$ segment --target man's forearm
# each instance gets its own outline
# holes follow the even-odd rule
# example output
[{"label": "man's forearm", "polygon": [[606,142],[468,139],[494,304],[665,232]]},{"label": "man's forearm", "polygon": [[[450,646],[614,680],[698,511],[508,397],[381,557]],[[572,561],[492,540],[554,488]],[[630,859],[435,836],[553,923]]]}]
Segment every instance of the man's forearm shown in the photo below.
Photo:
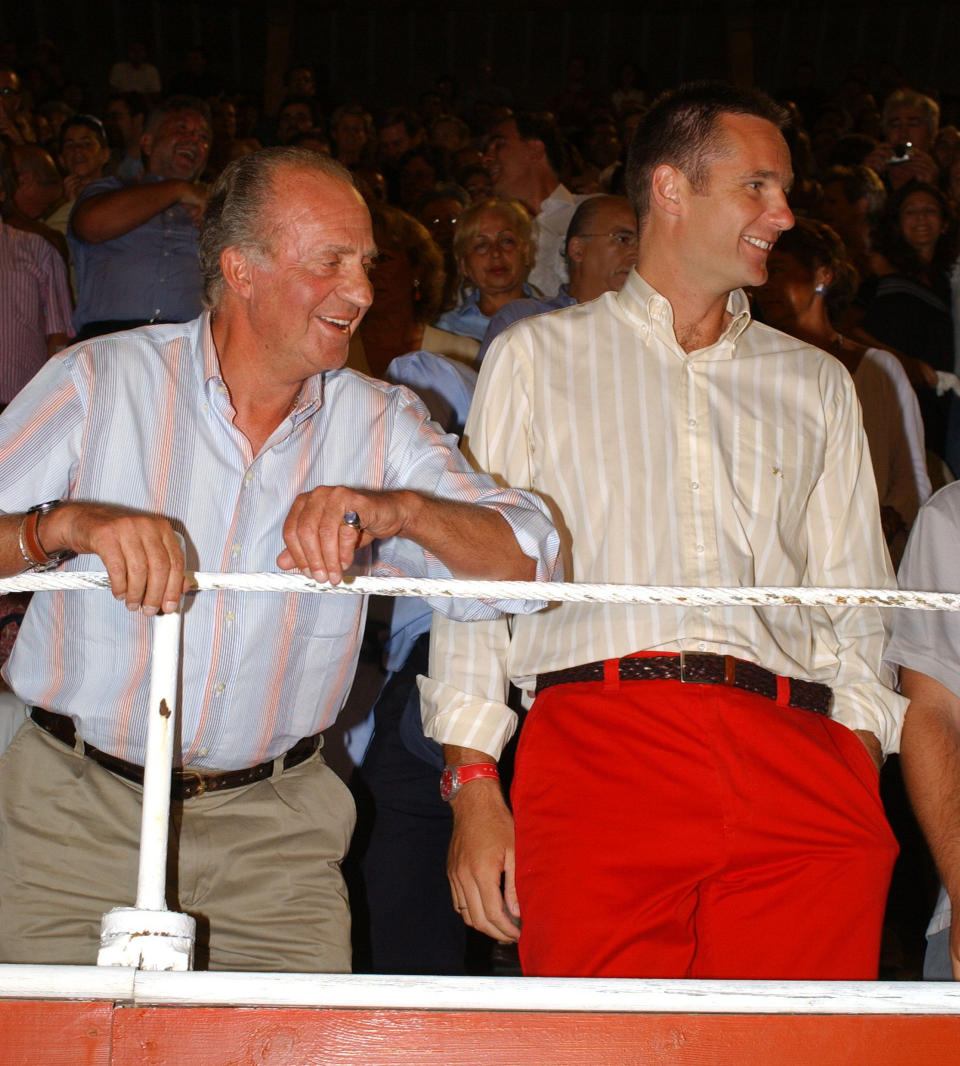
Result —
[{"label": "man's forearm", "polygon": [[491,755],[476,749],[470,749],[444,743],[443,749],[445,764],[449,766],[461,766],[484,762],[489,762],[496,765],[497,760]]},{"label": "man's forearm", "polygon": [[179,202],[188,183],[175,180],[168,180],[135,185],[99,194],[81,202],[75,209],[71,221],[72,230],[80,239],[93,243],[99,243],[122,236],[141,226],[159,213]]},{"label": "man's forearm", "polygon": [[[20,548],[20,533],[24,517],[23,513],[0,516],[0,576],[8,577],[20,574],[28,569],[29,563]],[[41,515],[38,520],[37,529],[37,537],[43,550],[49,554],[65,550],[73,550],[74,546],[68,543],[60,536],[51,519],[59,525],[60,516],[52,512],[48,515]],[[64,504],[63,508],[77,508],[76,504]]]},{"label": "man's forearm", "polygon": [[875,734],[868,730],[858,729],[854,731],[866,748],[878,771],[882,769],[884,758],[882,748],[879,740]]},{"label": "man's forearm", "polygon": [[28,565],[19,548],[19,529],[23,516],[18,514],[0,516],[0,577],[11,577],[19,574],[26,570]]},{"label": "man's forearm", "polygon": [[912,699],[904,721],[901,743],[901,764],[909,796],[948,893],[955,907],[960,899],[960,701],[928,676],[904,669],[902,689]]},{"label": "man's forearm", "polygon": [[[106,504],[71,500],[39,517],[36,533],[40,548],[49,556],[62,551],[98,555],[106,569],[114,597],[125,602],[129,611],[141,610],[148,615],[176,610],[184,589],[184,558],[177,536],[166,519]],[[22,515],[0,515],[0,577],[22,573],[27,567],[19,539]]]},{"label": "man's forearm", "polygon": [[488,507],[427,498],[415,493],[406,493],[405,509],[407,516],[399,535],[414,541],[437,558],[457,577],[481,577],[493,580],[533,580],[536,575],[536,562],[522,551],[508,521],[500,514]]}]

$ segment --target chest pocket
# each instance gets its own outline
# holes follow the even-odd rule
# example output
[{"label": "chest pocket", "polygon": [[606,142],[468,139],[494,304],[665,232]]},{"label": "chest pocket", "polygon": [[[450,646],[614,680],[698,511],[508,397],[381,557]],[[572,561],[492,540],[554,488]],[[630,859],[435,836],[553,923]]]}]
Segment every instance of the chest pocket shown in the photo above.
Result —
[{"label": "chest pocket", "polygon": [[804,518],[807,501],[819,476],[819,467],[813,450],[807,448],[800,432],[795,425],[785,426],[738,415],[733,442],[732,476],[736,497],[735,505],[745,518],[767,519],[776,522],[781,538],[800,528]]}]

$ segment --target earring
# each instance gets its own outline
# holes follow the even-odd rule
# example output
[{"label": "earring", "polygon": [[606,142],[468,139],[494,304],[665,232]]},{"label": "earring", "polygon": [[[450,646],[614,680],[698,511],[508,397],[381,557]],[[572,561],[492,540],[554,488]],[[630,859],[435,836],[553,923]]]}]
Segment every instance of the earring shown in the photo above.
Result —
[{"label": "earring", "polygon": [[824,296],[827,292],[827,285],[821,282],[815,286],[814,291],[817,295]]},{"label": "earring", "polygon": [[420,280],[416,278],[413,283],[413,301],[418,303],[421,299],[420,284]]}]

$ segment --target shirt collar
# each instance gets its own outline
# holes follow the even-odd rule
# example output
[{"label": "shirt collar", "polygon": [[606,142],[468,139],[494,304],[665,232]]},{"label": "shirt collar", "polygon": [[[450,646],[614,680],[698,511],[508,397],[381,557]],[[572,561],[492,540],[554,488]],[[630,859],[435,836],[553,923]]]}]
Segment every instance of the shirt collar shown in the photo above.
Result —
[{"label": "shirt collar", "polygon": [[541,214],[545,205],[565,205],[578,203],[578,197],[574,194],[562,183],[558,183],[549,196],[545,198],[541,205]]},{"label": "shirt collar", "polygon": [[[212,317],[209,311],[204,311],[199,318],[198,339],[200,363],[202,369],[204,390],[209,394],[211,390],[227,389],[223,379],[218,355],[212,335]],[[324,374],[317,374],[310,377],[304,382],[292,415],[295,423],[301,418],[311,414],[315,408],[322,406],[324,394]]]},{"label": "shirt collar", "polygon": [[[626,316],[641,325],[641,331],[661,329],[673,339],[673,309],[669,301],[644,280],[635,269],[630,271],[626,281],[615,298]],[[751,320],[749,301],[742,288],[730,292],[725,309],[731,317],[717,342],[711,348],[726,347],[732,357],[734,344]]]}]

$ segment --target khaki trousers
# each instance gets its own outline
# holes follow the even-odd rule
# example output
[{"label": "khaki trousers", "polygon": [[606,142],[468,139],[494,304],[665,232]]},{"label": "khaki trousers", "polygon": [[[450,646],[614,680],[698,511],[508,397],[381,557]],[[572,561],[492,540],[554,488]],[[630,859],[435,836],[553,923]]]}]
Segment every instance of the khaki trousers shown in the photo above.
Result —
[{"label": "khaki trousers", "polygon": [[[196,969],[292,972],[350,972],[350,911],[340,866],[352,833],[356,813],[351,794],[318,754],[297,768],[249,786],[173,803],[167,889],[168,906],[197,918]],[[135,904],[142,791],[65,746],[28,721],[0,759],[0,962],[95,965],[102,914],[114,907]]]}]

